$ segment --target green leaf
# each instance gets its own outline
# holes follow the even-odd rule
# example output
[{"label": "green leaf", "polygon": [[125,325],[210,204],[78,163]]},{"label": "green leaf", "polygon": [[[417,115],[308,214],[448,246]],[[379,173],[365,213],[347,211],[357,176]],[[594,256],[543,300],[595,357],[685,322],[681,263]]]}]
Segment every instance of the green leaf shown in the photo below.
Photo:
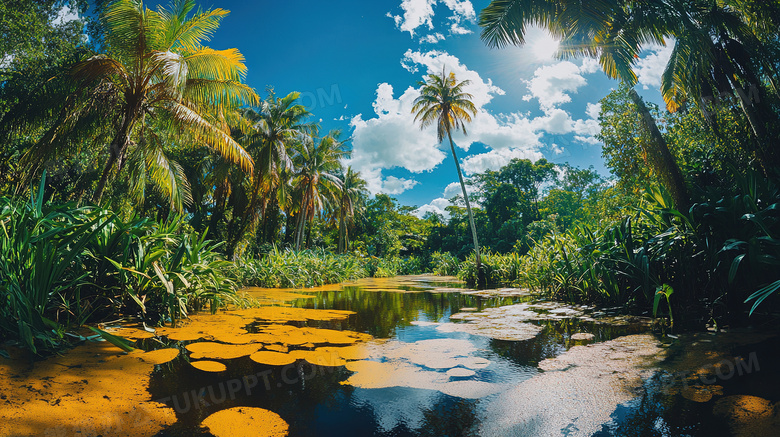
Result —
[{"label": "green leaf", "polygon": [[779,289],[780,289],[780,279],[760,289],[754,293],[745,300],[745,303],[755,299],[754,304],[750,311],[749,315],[751,315],[760,304],[767,298]]},{"label": "green leaf", "polygon": [[115,336],[109,333],[94,327],[89,327],[91,330],[101,336],[102,338],[126,352],[134,351],[135,349],[132,345],[132,343],[120,337]]}]

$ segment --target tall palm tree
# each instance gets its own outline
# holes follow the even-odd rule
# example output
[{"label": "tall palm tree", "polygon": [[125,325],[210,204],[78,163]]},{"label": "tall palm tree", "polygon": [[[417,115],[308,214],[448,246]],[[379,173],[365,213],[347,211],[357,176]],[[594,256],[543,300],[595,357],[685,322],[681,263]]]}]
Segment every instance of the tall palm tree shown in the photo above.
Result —
[{"label": "tall palm tree", "polygon": [[327,135],[318,139],[314,138],[301,142],[296,149],[295,163],[296,171],[293,181],[293,185],[298,191],[299,207],[295,243],[296,250],[300,250],[304,239],[306,224],[312,222],[317,214],[321,214],[329,205],[334,204],[338,201],[338,195],[343,185],[337,174],[341,169],[341,159],[347,157],[346,142],[339,140],[340,131],[334,130]]},{"label": "tall palm tree", "polygon": [[361,198],[365,196],[367,184],[360,176],[360,172],[355,172],[350,165],[344,174],[341,189],[338,209],[339,225],[339,230],[338,253],[344,253],[348,250],[349,244],[349,238],[348,227],[349,223],[353,218]]},{"label": "tall palm tree", "polygon": [[[293,146],[308,137],[313,126],[305,121],[310,115],[307,109],[299,103],[300,93],[292,92],[281,98],[277,97],[272,89],[268,89],[268,95],[257,108],[244,110],[244,120],[250,125],[237,134],[239,141],[250,154],[254,161],[254,170],[251,177],[247,177],[243,184],[245,191],[235,199],[244,203],[233,211],[243,211],[235,215],[227,244],[229,252],[236,246],[241,238],[248,233],[254,233],[262,216],[264,221],[269,221],[267,211],[274,212],[286,202],[288,191],[285,182],[293,168],[292,155]],[[276,228],[276,224],[272,222],[265,225]]]},{"label": "tall palm tree", "polygon": [[462,173],[452,138],[452,131],[462,131],[463,135],[467,135],[465,123],[470,122],[477,111],[471,100],[473,96],[462,89],[471,83],[467,80],[458,82],[453,72],[446,74],[444,67],[441,75],[429,74],[427,80],[419,82],[421,95],[415,99],[412,111],[415,116],[415,121],[420,123],[421,129],[435,124],[437,128],[437,137],[439,142],[443,141],[446,135],[449,141],[464,199],[470,224],[474,246],[478,276],[481,283],[481,259],[475,223]]},{"label": "tall palm tree", "polygon": [[150,168],[158,164],[154,180],[161,185],[181,174],[161,153],[164,135],[157,135],[157,128],[176,132],[193,145],[209,147],[250,173],[252,169],[252,159],[221,124],[220,120],[228,110],[248,104],[257,104],[259,98],[253,90],[242,82],[246,72],[243,57],[237,49],[216,50],[203,46],[203,42],[209,40],[228,11],[222,9],[198,10],[190,17],[196,0],[175,0],[169,9],[160,7],[155,11],[145,8],[141,1],[115,0],[107,6],[101,19],[106,29],[107,53],[94,56],[75,65],[72,74],[89,96],[82,102],[68,102],[55,126],[45,134],[30,159],[39,158],[58,146],[78,120],[97,110],[109,110],[103,115],[113,131],[108,148],[108,156],[92,198],[99,203],[111,174],[122,172],[130,150],[135,147],[143,148],[143,160]]}]

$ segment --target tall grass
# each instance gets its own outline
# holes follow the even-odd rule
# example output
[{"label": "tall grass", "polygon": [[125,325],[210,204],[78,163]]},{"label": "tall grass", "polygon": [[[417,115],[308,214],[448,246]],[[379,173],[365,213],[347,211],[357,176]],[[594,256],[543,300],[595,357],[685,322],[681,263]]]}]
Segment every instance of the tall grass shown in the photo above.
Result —
[{"label": "tall grass", "polygon": [[364,261],[360,258],[350,255],[335,255],[322,250],[306,250],[297,252],[292,250],[281,250],[275,247],[271,251],[254,259],[243,260],[237,267],[243,285],[273,288],[278,287],[296,288],[309,287],[341,282],[368,276]]},{"label": "tall grass", "polygon": [[[485,277],[488,286],[505,285],[515,284],[519,276],[520,258],[516,253],[502,254],[490,252],[484,252],[481,257],[482,267]],[[458,277],[472,287],[477,284],[477,275],[476,260],[474,254],[470,254],[460,265],[460,269],[458,273]]]},{"label": "tall grass", "polygon": [[243,304],[244,300],[236,294],[237,284],[232,263],[223,260],[217,250],[220,246],[185,229],[180,218],[167,223],[156,223],[146,219],[132,219],[124,221],[110,211],[96,207],[77,207],[72,204],[55,205],[44,202],[44,180],[29,201],[0,197],[0,336],[17,340],[34,352],[44,349],[56,349],[64,342],[64,331],[72,327],[124,313],[138,314],[148,323],[173,322],[187,315],[188,311],[208,306],[213,310],[227,303]]}]

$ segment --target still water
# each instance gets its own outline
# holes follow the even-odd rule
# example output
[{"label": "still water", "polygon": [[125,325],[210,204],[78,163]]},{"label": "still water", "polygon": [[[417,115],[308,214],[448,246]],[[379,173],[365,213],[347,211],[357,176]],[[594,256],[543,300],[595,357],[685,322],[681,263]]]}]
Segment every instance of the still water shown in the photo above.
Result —
[{"label": "still water", "polygon": [[[186,353],[174,362],[156,369],[149,388],[153,399],[164,399],[177,410],[178,422],[160,435],[209,435],[199,426],[203,419],[220,410],[240,406],[264,408],[280,415],[289,424],[290,436],[457,436],[480,435],[480,426],[488,411],[505,391],[540,373],[539,362],[559,355],[575,344],[570,337],[576,333],[592,333],[596,342],[645,331],[644,327],[635,325],[615,326],[569,318],[531,322],[542,328],[539,334],[523,341],[496,340],[485,336],[440,329],[441,324],[460,323],[450,317],[463,311],[477,311],[530,301],[531,297],[526,295],[503,297],[462,293],[456,290],[463,284],[423,277],[394,280],[369,280],[306,292],[310,297],[291,300],[285,305],[302,308],[348,310],[356,313],[341,321],[315,322],[293,322],[297,326],[348,330],[371,334],[376,339],[368,343],[372,361],[389,366],[366,369],[356,374],[344,367],[322,367],[298,364],[279,368],[264,367],[246,357],[221,361],[228,366],[225,372],[211,374],[199,371],[188,364]],[[244,383],[247,375],[262,375],[251,391]]]}]

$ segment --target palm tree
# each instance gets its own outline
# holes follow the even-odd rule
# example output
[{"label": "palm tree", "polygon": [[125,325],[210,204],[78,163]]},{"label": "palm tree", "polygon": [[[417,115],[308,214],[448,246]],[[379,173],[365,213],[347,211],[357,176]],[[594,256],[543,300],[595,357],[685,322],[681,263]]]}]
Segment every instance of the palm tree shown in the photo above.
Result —
[{"label": "palm tree", "polygon": [[235,198],[243,203],[233,211],[244,211],[239,214],[235,214],[227,244],[229,253],[237,245],[241,238],[249,232],[254,233],[261,217],[267,222],[266,227],[276,228],[276,223],[268,218],[268,211],[274,212],[287,201],[288,190],[285,182],[293,168],[291,152],[294,144],[304,141],[313,127],[305,120],[311,115],[299,101],[300,93],[292,92],[282,98],[276,97],[272,89],[268,89],[268,95],[258,108],[245,110],[243,115],[248,127],[240,130],[237,134],[239,141],[250,154],[254,161],[254,170],[251,178],[247,177],[243,184],[245,188],[240,196]]},{"label": "palm tree", "polygon": [[299,202],[295,246],[296,250],[300,250],[304,238],[306,223],[313,221],[315,216],[331,205],[338,201],[338,195],[343,185],[337,174],[341,169],[340,160],[347,157],[348,153],[345,147],[345,141],[339,141],[340,131],[335,130],[318,140],[314,138],[301,142],[296,148],[295,164],[296,173],[293,179],[293,185],[297,189]]},{"label": "palm tree", "polygon": [[[761,87],[764,78],[778,95],[776,66],[772,62],[758,32],[762,29],[771,29],[777,19],[763,12],[778,9],[777,5],[752,6],[752,2],[737,0],[662,0],[650,2],[620,1],[538,0],[494,1],[480,13],[481,38],[491,47],[524,44],[524,32],[527,25],[534,24],[540,25],[562,40],[558,55],[565,58],[580,55],[598,58],[606,74],[633,87],[638,80],[633,67],[644,44],[665,44],[665,37],[675,37],[675,46],[663,76],[661,91],[669,111],[674,112],[687,101],[700,108],[707,119],[706,100],[710,97],[725,92],[736,96],[758,143],[756,154],[765,169],[775,161],[767,147],[766,115],[772,112],[758,102],[750,101],[745,90],[749,85]],[[674,169],[659,169],[659,175]],[[659,144],[659,152],[664,153]]]},{"label": "palm tree", "polygon": [[464,86],[469,85],[470,81],[466,80],[458,82],[453,72],[446,74],[443,67],[441,75],[429,74],[427,80],[419,82],[421,95],[415,99],[412,111],[415,116],[415,121],[420,123],[421,130],[435,123],[437,130],[437,137],[439,142],[443,142],[445,134],[449,141],[467,210],[473,239],[478,276],[478,282],[481,282],[481,261],[476,228],[466,188],[452,138],[452,130],[460,130],[465,136],[467,133],[465,123],[470,122],[477,111],[471,100],[473,96],[463,91]]},{"label": "palm tree", "polygon": [[[174,0],[170,9],[158,8],[156,12],[145,8],[142,1],[116,0],[107,6],[101,19],[106,29],[107,54],[96,55],[76,65],[71,72],[88,98],[79,102],[69,101],[55,126],[46,133],[35,150],[28,158],[34,160],[56,149],[80,119],[97,110],[109,111],[101,115],[111,126],[111,140],[108,146],[108,156],[93,196],[94,202],[99,202],[111,174],[122,172],[131,149],[138,148],[139,159],[145,163],[155,184],[165,186],[182,174],[162,153],[166,137],[157,131],[175,132],[190,145],[205,145],[248,172],[252,171],[252,159],[221,124],[224,114],[234,108],[259,102],[257,94],[242,82],[246,72],[243,57],[237,49],[214,50],[203,45],[212,35],[229,11],[221,9],[198,11],[189,16],[195,5],[195,0]],[[172,195],[177,189],[168,187],[167,193]]]},{"label": "palm tree", "polygon": [[348,224],[353,218],[361,198],[365,196],[367,183],[360,177],[360,173],[354,171],[350,165],[344,174],[340,195],[338,211],[339,223],[339,232],[338,253],[344,253],[348,250],[349,244]]},{"label": "palm tree", "polygon": [[[510,44],[521,45],[525,43],[524,32],[527,25],[536,24],[543,26],[554,36],[561,39],[558,55],[563,58],[580,55],[597,57],[604,71],[609,77],[618,78],[630,88],[636,84],[637,78],[633,68],[643,45],[649,43],[664,44],[664,36],[669,34],[674,25],[668,21],[669,16],[662,2],[649,2],[637,8],[629,1],[602,1],[584,2],[573,0],[544,1],[540,0],[502,1],[495,0],[480,13],[481,38],[491,47],[503,47]],[[678,208],[685,209],[689,198],[682,174],[647,107],[637,93],[632,88],[630,95],[642,117],[644,123],[654,141],[655,153],[659,158],[653,161],[657,173],[672,194]]]}]

